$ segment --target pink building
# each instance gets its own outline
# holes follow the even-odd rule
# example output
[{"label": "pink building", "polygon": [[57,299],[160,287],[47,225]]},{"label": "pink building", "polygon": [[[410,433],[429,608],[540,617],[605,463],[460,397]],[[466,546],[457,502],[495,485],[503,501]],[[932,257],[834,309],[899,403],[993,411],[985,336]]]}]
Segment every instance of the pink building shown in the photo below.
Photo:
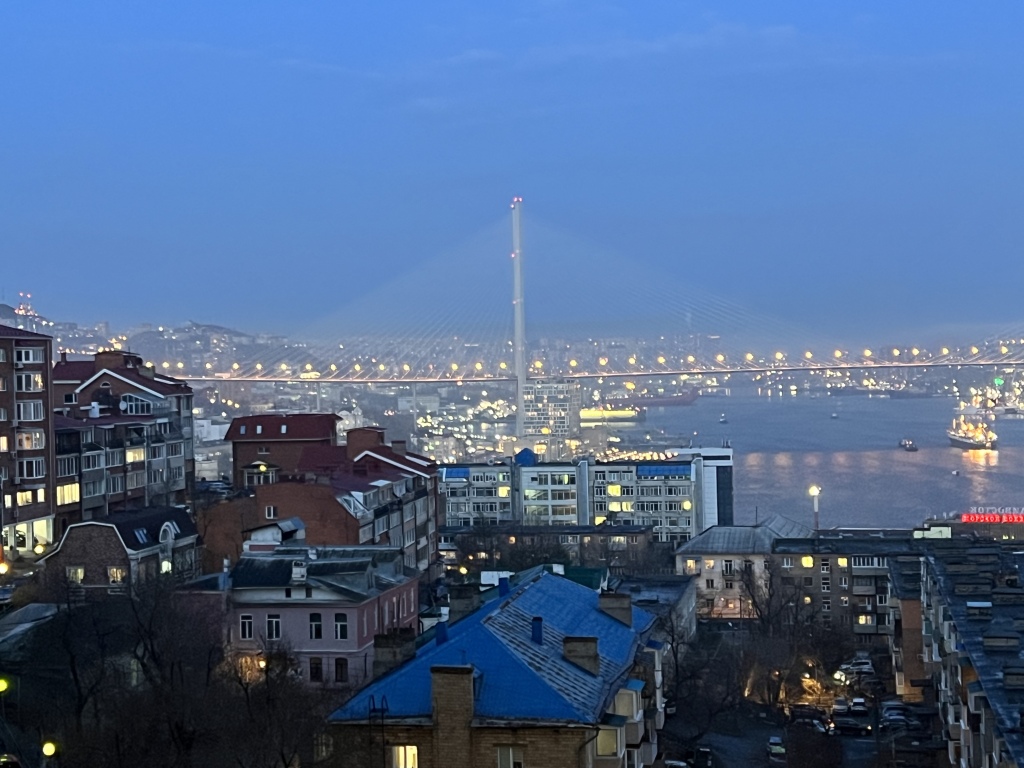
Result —
[{"label": "pink building", "polygon": [[283,545],[269,551],[246,551],[232,570],[228,587],[229,647],[236,655],[257,659],[282,648],[297,659],[303,678],[313,684],[358,688],[374,677],[374,637],[403,629],[419,633],[419,574],[405,567],[401,549],[370,546],[342,547],[302,547]]}]

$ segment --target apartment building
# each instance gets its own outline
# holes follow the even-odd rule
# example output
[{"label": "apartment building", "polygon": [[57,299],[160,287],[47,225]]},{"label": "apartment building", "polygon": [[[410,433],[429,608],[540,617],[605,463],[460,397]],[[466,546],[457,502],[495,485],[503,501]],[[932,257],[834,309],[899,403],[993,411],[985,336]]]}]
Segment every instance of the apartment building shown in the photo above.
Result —
[{"label": "apartment building", "polygon": [[537,380],[527,382],[523,389],[524,414],[523,419],[524,436],[548,439],[563,439],[577,436],[580,429],[580,412],[582,401],[580,383],[576,380]]},{"label": "apartment building", "polygon": [[513,461],[443,466],[439,472],[441,491],[446,500],[446,521],[449,526],[522,524],[527,525],[598,525],[607,521],[614,525],[652,526],[657,542],[683,542],[714,525],[731,525],[733,518],[733,454],[730,448],[712,449],[685,449],[667,461],[596,462],[586,457],[567,462],[538,462],[533,451],[523,450]]},{"label": "apartment building", "polygon": [[[79,462],[80,498],[103,497],[103,507],[106,511],[164,504],[184,504],[194,483],[195,465],[193,437],[193,392],[187,382],[159,373],[133,353],[109,350],[98,353],[90,360],[68,360],[65,353],[53,367],[54,409],[62,415],[62,485],[71,486],[76,473],[72,465]],[[88,439],[83,441],[71,434],[79,427]],[[94,510],[99,504],[82,505],[83,520],[86,510]],[[65,493],[74,495],[72,486]],[[90,473],[88,481],[81,473]]]},{"label": "apartment building", "polygon": [[402,549],[379,547],[299,547],[284,545],[266,551],[262,549],[246,553],[231,570],[228,591],[228,637],[230,650],[256,668],[261,659],[265,664],[277,648],[284,648],[298,663],[303,679],[314,685],[358,688],[374,677],[374,636],[400,630],[419,631],[419,573],[405,568]]},{"label": "apartment building", "polygon": [[341,442],[341,417],[330,413],[304,414],[265,413],[259,415],[234,418],[224,438],[232,444],[233,482],[236,488],[248,488],[272,484],[298,474],[298,463],[306,448],[313,446],[338,446]]},{"label": "apartment building", "polygon": [[52,416],[53,382],[51,369],[52,339],[48,336],[8,326],[0,326],[0,489],[0,529],[5,550],[20,553],[41,553],[54,542],[54,453]]},{"label": "apartment building", "polygon": [[[662,644],[651,640],[656,617],[632,605],[630,594],[600,593],[543,570],[512,586],[504,579],[489,602],[450,626],[445,621],[433,628],[433,638],[419,647],[414,657],[361,691],[329,717],[339,744],[366,745],[371,755],[384,757],[383,765],[405,768],[438,768],[449,765],[546,766],[580,766],[586,768],[641,768],[652,765],[659,751],[658,729],[663,725]],[[353,749],[347,764],[365,766],[371,758]]]}]

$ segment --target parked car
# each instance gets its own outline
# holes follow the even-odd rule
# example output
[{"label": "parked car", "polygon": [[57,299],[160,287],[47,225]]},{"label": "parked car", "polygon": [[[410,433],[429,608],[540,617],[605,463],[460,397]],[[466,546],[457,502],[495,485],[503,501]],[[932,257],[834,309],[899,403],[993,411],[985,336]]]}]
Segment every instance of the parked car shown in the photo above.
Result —
[{"label": "parked car", "polygon": [[918,719],[898,714],[891,714],[882,718],[880,724],[880,728],[901,728],[912,731],[923,729],[923,724]]},{"label": "parked car", "polygon": [[861,697],[856,697],[851,700],[849,708],[849,714],[858,715],[868,714],[869,710],[866,699]]},{"label": "parked car", "polygon": [[865,736],[871,734],[871,725],[865,722],[846,717],[841,717],[833,719],[833,725],[835,732],[844,735],[851,734]]},{"label": "parked car", "polygon": [[771,736],[768,741],[767,746],[767,754],[769,761],[785,762],[786,758],[786,749],[784,741],[781,736]]},{"label": "parked car", "polygon": [[789,718],[791,722],[800,719],[810,719],[822,721],[828,721],[828,715],[824,710],[812,705],[804,704],[791,705],[789,711]]},{"label": "parked car", "polygon": [[822,735],[827,736],[834,735],[835,731],[831,721],[824,721],[812,718],[799,718],[790,722],[790,728],[795,728],[804,729]]},{"label": "parked car", "polygon": [[850,704],[845,698],[839,697],[834,700],[832,707],[832,715],[845,715],[849,713]]},{"label": "parked car", "polygon": [[856,659],[840,666],[840,670],[846,672],[848,677],[852,674],[865,674],[874,675],[874,670],[873,663],[867,659]]}]

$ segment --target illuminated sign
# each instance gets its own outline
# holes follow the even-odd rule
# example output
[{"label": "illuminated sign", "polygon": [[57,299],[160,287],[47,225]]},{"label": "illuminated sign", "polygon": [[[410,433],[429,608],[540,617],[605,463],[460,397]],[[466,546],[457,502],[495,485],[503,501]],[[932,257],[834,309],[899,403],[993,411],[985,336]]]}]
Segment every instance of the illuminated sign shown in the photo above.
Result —
[{"label": "illuminated sign", "polygon": [[1024,507],[999,507],[993,506],[991,507],[971,507],[969,512],[962,513],[960,517],[961,523],[999,523],[1024,524]]}]

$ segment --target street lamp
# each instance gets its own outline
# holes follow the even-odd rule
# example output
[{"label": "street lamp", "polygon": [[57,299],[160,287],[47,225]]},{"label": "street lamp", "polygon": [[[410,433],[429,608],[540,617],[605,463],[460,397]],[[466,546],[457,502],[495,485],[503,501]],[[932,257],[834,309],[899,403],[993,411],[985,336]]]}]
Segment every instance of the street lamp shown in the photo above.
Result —
[{"label": "street lamp", "polygon": [[811,485],[808,490],[808,492],[812,499],[814,520],[813,518],[813,525],[815,534],[817,534],[819,527],[819,498],[822,488],[816,485]]}]

